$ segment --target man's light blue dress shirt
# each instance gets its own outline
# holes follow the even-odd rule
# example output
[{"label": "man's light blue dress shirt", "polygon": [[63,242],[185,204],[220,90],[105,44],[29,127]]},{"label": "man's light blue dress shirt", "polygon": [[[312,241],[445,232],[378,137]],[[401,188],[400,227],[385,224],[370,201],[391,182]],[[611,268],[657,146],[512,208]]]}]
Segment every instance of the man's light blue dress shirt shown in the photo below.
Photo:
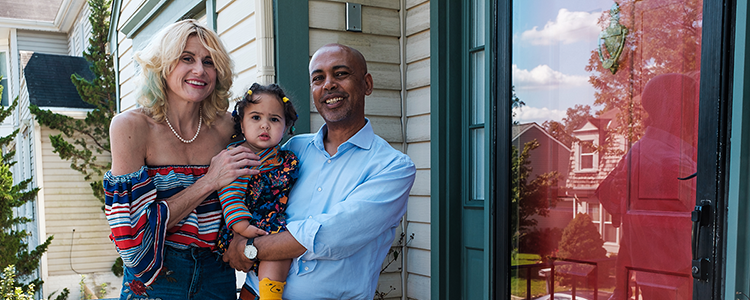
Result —
[{"label": "man's light blue dress shirt", "polygon": [[[323,140],[328,128],[323,125],[317,133],[294,136],[282,148],[293,151],[300,160],[299,177],[290,194],[287,211],[288,231],[308,250],[300,257],[293,260],[284,293],[284,299],[373,299],[383,261],[394,240],[395,230],[406,210],[408,197],[415,177],[415,166],[408,156],[390,146],[386,141],[374,134],[371,123],[368,119],[366,125],[346,142],[340,145],[335,155],[331,156],[325,151]],[[247,283],[257,291],[258,279],[252,272],[247,275]]]}]

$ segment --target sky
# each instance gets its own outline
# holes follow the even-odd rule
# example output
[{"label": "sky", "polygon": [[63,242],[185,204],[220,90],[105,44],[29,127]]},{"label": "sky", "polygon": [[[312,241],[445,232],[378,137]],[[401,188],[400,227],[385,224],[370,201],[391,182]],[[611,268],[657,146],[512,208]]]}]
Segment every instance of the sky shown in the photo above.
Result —
[{"label": "sky", "polygon": [[580,104],[592,106],[592,114],[598,107],[593,106],[595,89],[587,82],[590,75],[585,69],[592,51],[597,50],[599,33],[601,29],[597,23],[598,18],[613,6],[613,0],[570,0],[566,1],[542,0],[513,1],[513,12],[512,79],[516,95],[527,104],[516,113],[517,119],[520,123],[533,122],[542,123],[546,120],[560,121],[565,115],[567,108]]}]

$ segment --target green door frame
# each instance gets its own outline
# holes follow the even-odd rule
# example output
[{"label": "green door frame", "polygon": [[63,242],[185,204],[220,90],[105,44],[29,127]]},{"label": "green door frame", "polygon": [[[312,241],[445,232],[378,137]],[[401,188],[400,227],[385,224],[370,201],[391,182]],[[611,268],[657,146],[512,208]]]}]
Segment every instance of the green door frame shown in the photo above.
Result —
[{"label": "green door frame", "polygon": [[293,103],[298,114],[298,119],[295,124],[295,134],[310,133],[310,92],[308,67],[310,55],[309,42],[309,3],[305,0],[284,0],[281,6],[278,0],[274,0],[274,21],[275,51],[276,81],[285,91]]},{"label": "green door frame", "polygon": [[[465,51],[468,42],[464,31],[469,17],[464,1],[452,0],[432,0],[430,4],[431,90],[431,273],[431,298],[436,299],[462,299],[466,293],[464,267],[467,263],[463,247],[467,240],[465,233],[468,229],[462,227],[467,224],[462,218],[466,188],[461,174],[466,174],[468,167],[464,162],[469,156],[462,140],[466,125],[460,112],[465,112],[468,100],[460,101],[455,99],[467,99],[466,88],[463,77],[468,75],[465,67],[467,59]],[[483,267],[481,277],[483,281],[481,294],[483,299],[496,299],[496,294],[496,281],[497,267],[494,256],[498,254],[497,240],[510,240],[495,234],[495,204],[499,198],[497,188],[507,189],[507,184],[496,187],[496,163],[507,166],[510,160],[508,151],[496,150],[496,115],[499,114],[495,95],[501,95],[510,91],[509,84],[505,92],[497,88],[494,75],[497,61],[496,40],[497,6],[493,0],[485,2],[485,120],[485,160],[487,166],[485,180],[485,200],[481,203],[483,223],[476,228],[482,249]],[[497,159],[502,155],[506,155],[507,159]],[[508,133],[511,127],[506,126]]]},{"label": "green door frame", "polygon": [[737,1],[736,6],[734,64],[734,70],[731,121],[731,133],[733,141],[730,145],[727,200],[729,209],[727,213],[726,248],[726,275],[724,295],[731,295],[735,298],[744,298],[741,296],[735,296],[737,292],[750,295],[750,231],[744,229],[750,228],[750,204],[744,200],[750,198],[750,108],[750,59],[750,39],[748,35],[750,7],[746,1]]}]

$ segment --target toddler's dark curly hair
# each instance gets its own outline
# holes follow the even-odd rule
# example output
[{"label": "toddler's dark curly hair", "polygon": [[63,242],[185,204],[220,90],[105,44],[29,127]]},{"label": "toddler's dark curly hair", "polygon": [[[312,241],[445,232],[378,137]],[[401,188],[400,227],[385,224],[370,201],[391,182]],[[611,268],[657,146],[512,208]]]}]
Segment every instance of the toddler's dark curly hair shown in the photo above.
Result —
[{"label": "toddler's dark curly hair", "polygon": [[250,104],[256,104],[259,102],[253,99],[253,95],[264,94],[275,96],[284,108],[285,127],[289,128],[288,134],[293,136],[294,125],[298,117],[293,104],[286,95],[282,88],[278,84],[261,85],[255,82],[239,101],[235,104],[235,108],[232,114],[234,123],[235,134],[238,136],[243,136],[241,126],[244,115],[244,109]]}]

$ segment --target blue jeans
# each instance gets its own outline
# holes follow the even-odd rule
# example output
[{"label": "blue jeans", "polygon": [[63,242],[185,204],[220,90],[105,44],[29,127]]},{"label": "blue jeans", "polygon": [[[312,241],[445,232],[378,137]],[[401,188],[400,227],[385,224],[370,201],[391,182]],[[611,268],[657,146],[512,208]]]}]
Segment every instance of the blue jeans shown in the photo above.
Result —
[{"label": "blue jeans", "polygon": [[145,294],[136,294],[140,289],[135,292],[129,286],[139,284],[132,281],[140,281],[128,268],[124,268],[123,286],[120,298],[121,300],[142,299],[160,299],[164,300],[179,299],[218,299],[223,300],[236,299],[236,282],[234,270],[217,255],[205,248],[192,247],[186,250],[181,250],[166,246],[163,267],[161,272],[155,281],[145,290]]}]

